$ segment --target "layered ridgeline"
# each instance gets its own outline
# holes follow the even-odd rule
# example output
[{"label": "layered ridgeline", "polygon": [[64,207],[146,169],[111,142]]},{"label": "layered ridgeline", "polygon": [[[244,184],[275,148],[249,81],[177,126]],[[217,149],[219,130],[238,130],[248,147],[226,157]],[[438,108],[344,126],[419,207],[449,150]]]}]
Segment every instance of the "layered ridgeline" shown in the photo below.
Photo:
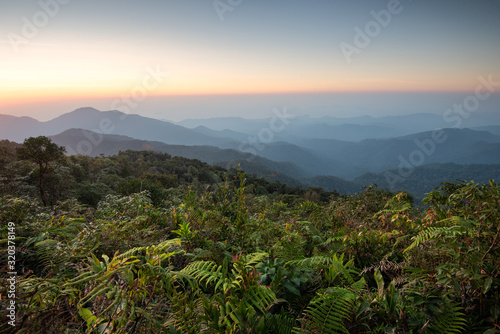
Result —
[{"label": "layered ridgeline", "polygon": [[107,134],[127,135],[137,139],[159,141],[171,144],[192,145],[217,145],[228,142],[228,140],[220,139],[205,135],[178,125],[154,119],[132,114],[126,114],[116,110],[102,112],[92,108],[81,108],[71,112],[60,116],[52,120],[45,122],[40,122],[34,119],[27,117],[17,117],[4,115],[0,115],[0,132],[2,139],[6,139],[14,141],[21,142],[26,138],[30,137],[54,135],[72,128],[79,128],[93,131],[98,133]]},{"label": "layered ridgeline", "polygon": [[[361,186],[376,183],[394,190],[409,187],[418,199],[438,185],[445,175],[454,179],[486,180],[482,171],[495,170],[494,164],[500,164],[500,127],[492,124],[500,123],[498,115],[479,113],[468,119],[464,119],[462,126],[468,125],[473,128],[444,128],[450,125],[437,115],[420,114],[374,118],[364,117],[342,119],[330,117],[316,118],[289,115],[283,112],[274,118],[251,120],[236,117],[201,120],[186,120],[176,124],[136,115],[129,115],[116,111],[101,112],[91,108],[82,108],[47,122],[40,122],[26,117],[0,116],[0,137],[21,143],[27,136],[50,135],[53,141],[66,148],[67,154],[79,154],[91,156],[113,155],[126,150],[152,150],[195,159],[226,168],[238,164],[249,173],[259,175],[275,175],[281,181],[293,186],[317,186],[343,193],[355,193]],[[421,182],[425,187],[412,185],[412,181],[419,183],[415,171],[434,166],[434,170],[446,169],[440,164],[450,164],[448,172],[437,173],[435,178],[429,172]]]}]

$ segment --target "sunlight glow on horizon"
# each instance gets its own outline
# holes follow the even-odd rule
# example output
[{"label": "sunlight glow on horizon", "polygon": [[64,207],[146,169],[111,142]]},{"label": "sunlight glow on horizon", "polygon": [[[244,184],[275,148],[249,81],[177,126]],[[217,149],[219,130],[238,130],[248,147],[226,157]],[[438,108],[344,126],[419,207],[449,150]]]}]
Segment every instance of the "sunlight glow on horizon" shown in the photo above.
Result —
[{"label": "sunlight glow on horizon", "polygon": [[4,62],[9,64],[0,75],[0,93],[3,103],[7,104],[74,98],[91,98],[109,97],[130,94],[137,86],[141,86],[144,79],[148,74],[147,68],[159,68],[167,74],[155,89],[147,91],[148,96],[259,94],[346,92],[464,92],[474,90],[476,78],[459,73],[438,78],[431,76],[419,69],[405,71],[404,76],[398,76],[392,71],[364,66],[352,67],[332,61],[330,69],[323,64],[311,65],[307,73],[299,66],[303,60],[299,59],[283,60],[284,65],[256,63],[247,58],[243,64],[224,61],[226,54],[222,53],[219,60],[216,53],[210,51],[207,62],[198,63],[180,52],[168,58],[158,57],[147,63],[129,55],[116,61],[114,52],[100,52],[98,61],[88,62],[89,54],[72,53],[68,51],[62,56],[53,51],[43,48],[37,52],[20,58],[11,57]]},{"label": "sunlight glow on horizon", "polygon": [[[347,2],[342,6],[332,1],[319,1],[314,5],[295,0],[260,3],[248,2],[226,13],[227,20],[221,21],[210,2],[195,0],[189,3],[152,0],[148,5],[132,1],[111,1],[102,3],[93,1],[68,3],[33,37],[15,51],[8,39],[0,39],[0,113],[9,113],[11,108],[17,115],[24,105],[29,112],[39,104],[73,105],[82,101],[109,100],[144,93],[149,97],[254,95],[258,94],[389,93],[465,93],[474,92],[479,76],[492,75],[500,81],[500,45],[495,33],[500,27],[495,12],[499,7],[497,2],[491,0],[476,4],[446,0],[437,4],[421,2],[402,2],[403,9],[364,46],[347,61],[339,46],[341,42],[354,43],[356,27],[362,27],[375,18],[369,13],[387,8],[387,0],[354,4]],[[0,14],[0,27],[7,32],[22,33],[23,17],[31,18],[40,9],[39,5],[1,0],[4,10]],[[169,74],[156,83],[148,78],[152,68]],[[418,25],[425,18],[427,23]]]}]

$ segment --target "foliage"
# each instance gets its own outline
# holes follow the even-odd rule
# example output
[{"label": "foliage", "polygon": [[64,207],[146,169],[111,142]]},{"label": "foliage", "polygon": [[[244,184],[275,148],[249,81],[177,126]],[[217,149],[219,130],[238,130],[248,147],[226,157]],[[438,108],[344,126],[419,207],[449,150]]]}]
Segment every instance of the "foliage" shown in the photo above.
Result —
[{"label": "foliage", "polygon": [[55,161],[60,160],[64,157],[65,149],[64,147],[60,147],[52,142],[49,138],[42,136],[37,137],[31,137],[26,139],[21,147],[17,148],[17,154],[20,160],[29,160],[37,164],[38,168],[38,175],[40,195],[44,206],[47,206],[48,200],[46,196],[44,180],[52,174],[53,170],[51,163]]},{"label": "foliage", "polygon": [[[301,190],[262,180],[235,170],[227,171],[195,161],[152,152],[128,152],[112,157],[90,158],[81,156],[67,157],[53,165],[54,176],[67,177],[68,189],[62,186],[46,187],[54,207],[41,207],[28,188],[20,185],[33,167],[30,163],[18,171],[18,181],[9,184],[15,195],[1,194],[0,199],[1,245],[9,244],[8,221],[16,224],[17,327],[0,327],[1,332],[35,333],[455,333],[493,333],[500,330],[500,241],[500,187],[492,181],[488,185],[464,182],[448,183],[428,194],[424,207],[415,207],[408,193],[394,193],[372,186],[352,196],[328,196],[317,189]],[[2,160],[1,177],[11,177],[20,162],[10,150]],[[2,264],[7,264],[7,252],[2,252]]]}]

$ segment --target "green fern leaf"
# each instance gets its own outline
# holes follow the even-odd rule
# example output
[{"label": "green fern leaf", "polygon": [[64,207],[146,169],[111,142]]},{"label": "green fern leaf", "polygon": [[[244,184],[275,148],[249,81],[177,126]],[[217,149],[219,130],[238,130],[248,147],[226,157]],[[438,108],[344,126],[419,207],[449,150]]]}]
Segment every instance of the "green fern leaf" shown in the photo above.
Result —
[{"label": "green fern leaf", "polygon": [[333,290],[327,290],[326,293],[315,298],[311,301],[305,312],[306,318],[304,326],[307,330],[318,333],[348,333],[343,322],[349,318],[353,311],[353,307],[356,296],[353,292],[345,289],[335,289]]},{"label": "green fern leaf", "polygon": [[444,333],[448,334],[459,333],[463,332],[465,328],[467,323],[465,319],[465,315],[462,311],[462,307],[457,303],[445,303],[441,311],[434,321],[431,321],[428,329],[430,333]]}]

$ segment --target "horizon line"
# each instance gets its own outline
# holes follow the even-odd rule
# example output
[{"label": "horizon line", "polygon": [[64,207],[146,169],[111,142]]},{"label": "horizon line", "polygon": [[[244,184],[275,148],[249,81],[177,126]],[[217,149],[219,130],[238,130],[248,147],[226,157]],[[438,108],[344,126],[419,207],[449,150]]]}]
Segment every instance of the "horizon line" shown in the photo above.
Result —
[{"label": "horizon line", "polygon": [[[90,106],[83,106],[63,113],[48,120],[44,121],[31,116],[23,115],[19,116],[11,114],[1,113],[0,112],[0,116],[8,116],[18,118],[30,118],[35,120],[41,123],[46,123],[54,120],[61,116],[69,114],[81,109],[92,109],[101,113],[114,112],[119,112],[123,114],[130,115],[136,115],[141,117],[146,118],[162,121],[173,123],[178,123],[185,120],[205,120],[227,118],[238,118],[246,120],[256,120],[260,119],[262,120],[267,119],[270,117],[256,118],[247,118],[239,116],[223,116],[204,118],[192,118],[194,117],[185,118],[179,121],[170,120],[157,118],[149,116],[142,115],[138,113],[127,113],[117,109],[101,110],[97,108]],[[412,113],[400,115],[396,114],[379,115],[373,116],[374,115],[365,114],[357,116],[348,116],[344,117],[340,116],[330,116],[326,115],[316,116],[309,114],[302,114],[296,116],[298,117],[304,116],[318,119],[328,117],[340,119],[348,119],[368,117],[376,119],[378,118],[391,117],[401,117],[426,114],[427,115],[440,115],[439,113],[427,112],[416,112]],[[495,111],[482,111],[485,113],[495,113]]]}]

